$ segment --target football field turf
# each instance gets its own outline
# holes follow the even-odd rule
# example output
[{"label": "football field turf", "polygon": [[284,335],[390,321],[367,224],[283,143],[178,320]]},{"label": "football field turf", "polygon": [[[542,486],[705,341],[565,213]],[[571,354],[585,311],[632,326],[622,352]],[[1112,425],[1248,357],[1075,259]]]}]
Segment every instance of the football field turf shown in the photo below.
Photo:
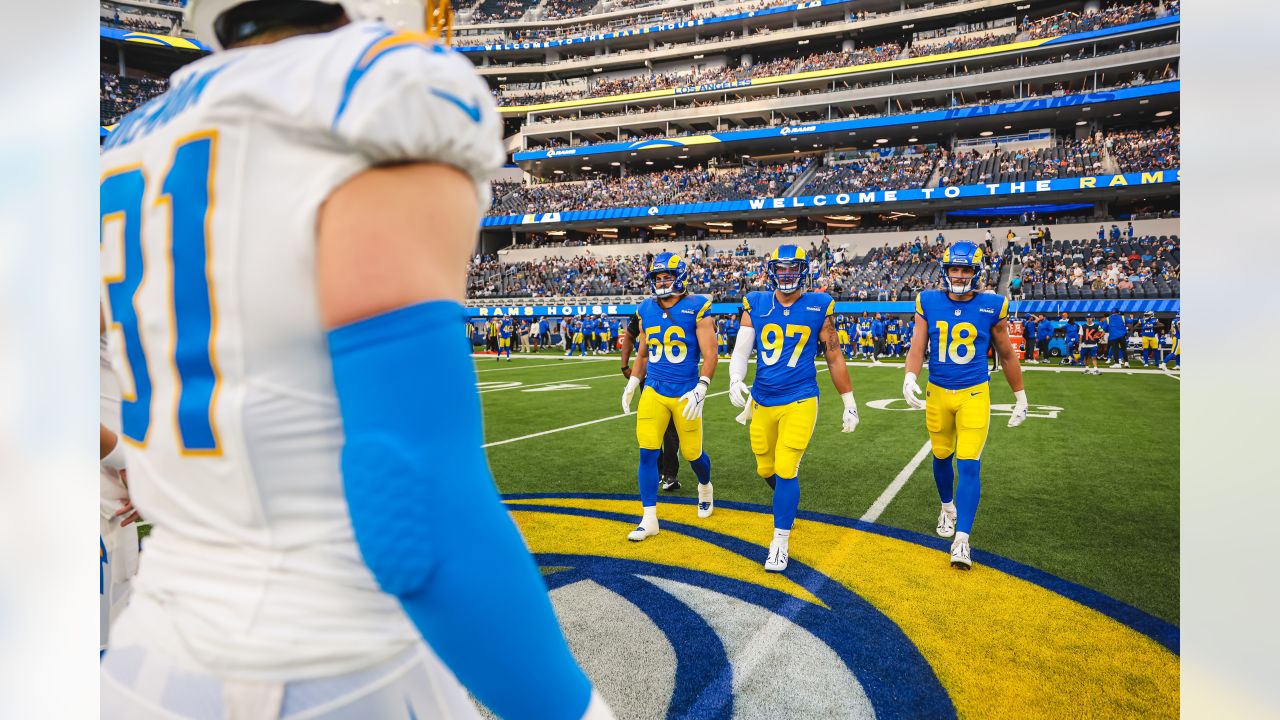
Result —
[{"label": "football field turf", "polygon": [[[1020,428],[1008,428],[998,406],[1014,400],[1002,375],[992,376],[993,419],[982,461],[982,497],[972,536],[975,569],[969,574],[949,568],[946,541],[933,535],[938,509],[922,412],[904,409],[901,365],[850,368],[862,421],[854,434],[840,433],[840,401],[822,367],[819,420],[800,469],[801,513],[791,539],[792,565],[781,578],[761,569],[771,532],[771,491],[756,473],[746,431],[728,400],[727,360],[722,360],[705,407],[704,443],[712,461],[717,513],[705,521],[695,518],[696,480],[682,461],[680,491],[660,494],[661,534],[635,545],[624,538],[639,516],[635,415],[623,416],[619,400],[624,383],[616,357],[566,360],[559,351],[509,361],[477,356],[488,455],[495,478],[542,567],[574,651],[622,717],[870,716],[887,717],[1173,716],[1178,710],[1178,537],[1179,377],[1171,373],[1106,371],[1100,376],[1031,367],[1024,374],[1032,414]],[[643,668],[671,666],[656,694],[635,692],[615,658],[619,642],[637,649]],[[793,674],[787,687],[815,683],[810,699],[785,703],[763,677]],[[796,648],[784,660],[760,660],[784,644]],[[836,700],[831,686],[855,688]]]}]

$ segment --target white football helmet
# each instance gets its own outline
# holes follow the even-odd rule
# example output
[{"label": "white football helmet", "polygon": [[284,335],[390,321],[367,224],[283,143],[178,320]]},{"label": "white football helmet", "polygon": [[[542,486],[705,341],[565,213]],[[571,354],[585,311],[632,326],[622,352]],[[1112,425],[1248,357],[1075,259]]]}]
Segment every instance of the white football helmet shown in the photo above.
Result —
[{"label": "white football helmet", "polygon": [[[426,13],[425,0],[316,0],[320,2],[341,6],[349,20],[353,22],[369,20],[380,21],[392,29],[422,32],[426,30]],[[214,30],[215,20],[225,12],[251,0],[188,0],[185,11],[186,26],[193,30],[198,38],[219,50],[224,50]]]}]

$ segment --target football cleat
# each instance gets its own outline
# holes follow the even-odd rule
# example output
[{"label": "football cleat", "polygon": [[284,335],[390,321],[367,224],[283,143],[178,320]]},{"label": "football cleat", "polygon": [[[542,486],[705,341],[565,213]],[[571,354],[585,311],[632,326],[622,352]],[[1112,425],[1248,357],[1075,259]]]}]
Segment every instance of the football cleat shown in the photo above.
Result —
[{"label": "football cleat", "polygon": [[769,572],[782,572],[787,568],[789,560],[787,539],[774,538],[771,543],[768,556],[764,564],[765,570]]},{"label": "football cleat", "polygon": [[970,547],[968,542],[962,542],[958,540],[953,542],[951,549],[951,566],[958,569],[967,570],[971,569]]},{"label": "football cleat", "polygon": [[955,532],[956,514],[954,510],[948,512],[947,508],[941,508],[936,529],[937,535],[946,538],[953,537]]},{"label": "football cleat", "polygon": [[660,488],[664,491],[675,491],[681,489],[681,485],[677,478],[664,476],[660,481]]},{"label": "football cleat", "polygon": [[698,484],[698,518],[706,518],[712,515],[714,507],[713,492],[712,483]]},{"label": "football cleat", "polygon": [[1161,370],[1167,370],[1166,364],[1164,363],[1160,363],[1157,367]]},{"label": "football cleat", "polygon": [[656,523],[652,529],[647,528],[643,525],[638,525],[636,529],[630,532],[626,538],[630,541],[637,542],[642,541],[648,537],[657,535],[660,531]]}]

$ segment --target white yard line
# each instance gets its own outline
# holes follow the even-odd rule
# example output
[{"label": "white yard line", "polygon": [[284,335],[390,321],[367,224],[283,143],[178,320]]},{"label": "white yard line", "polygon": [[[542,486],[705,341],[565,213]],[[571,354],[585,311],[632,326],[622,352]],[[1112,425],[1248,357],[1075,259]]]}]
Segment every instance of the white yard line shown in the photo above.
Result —
[{"label": "white yard line", "polygon": [[875,522],[924,460],[931,452],[931,443],[928,440],[882,493],[860,519],[866,522]]},{"label": "white yard line", "polygon": [[528,384],[521,384],[505,387],[500,387],[480,390],[479,394],[486,394],[495,392],[515,390],[520,390],[560,384],[565,384],[597,379],[620,377],[620,373],[611,373],[602,375],[570,379],[564,379]]},{"label": "white yard line", "polygon": [[[478,369],[476,373],[485,373],[498,371],[519,370],[523,370],[535,368],[556,366],[561,367],[566,367],[565,361],[571,358],[563,358],[555,362],[536,365],[520,366],[496,367],[484,369]],[[577,362],[586,361],[595,361],[616,360],[619,358],[599,357],[594,358],[580,358],[576,359]],[[545,358],[520,358],[523,359],[547,359]]]},{"label": "white yard line", "polygon": [[[487,448],[516,442],[561,432],[634,415],[634,412],[627,414],[619,414],[562,427],[518,437],[486,443],[482,447]],[[709,398],[728,394],[728,390],[710,394],[705,397]]]},{"label": "white yard line", "polygon": [[[562,362],[567,361],[581,362],[600,361],[619,358],[618,354],[609,355],[587,356],[565,356],[555,353],[544,352],[540,354],[527,354],[513,353],[510,357],[514,360],[540,360],[555,359]],[[487,353],[471,353],[471,358],[492,360],[497,356]]]}]

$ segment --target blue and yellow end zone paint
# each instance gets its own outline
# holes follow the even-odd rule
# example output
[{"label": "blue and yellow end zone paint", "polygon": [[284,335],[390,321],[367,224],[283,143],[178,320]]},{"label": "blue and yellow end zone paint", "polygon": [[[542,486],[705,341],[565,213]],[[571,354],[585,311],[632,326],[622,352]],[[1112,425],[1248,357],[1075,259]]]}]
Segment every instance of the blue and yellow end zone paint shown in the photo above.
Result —
[{"label": "blue and yellow end zone paint", "polygon": [[[829,646],[861,684],[876,717],[1177,717],[1179,710],[1179,628],[1116,600],[1027,566],[975,548],[973,572],[954,571],[946,560],[947,540],[832,515],[801,511],[791,540],[791,564],[784,575],[768,574],[761,568],[773,527],[768,507],[720,501],[712,518],[697,520],[693,499],[663,498],[661,534],[638,544],[624,540],[639,514],[635,498],[616,495],[507,495],[507,504],[554,591],[585,579],[595,581],[633,602],[661,629],[685,608],[668,596],[659,604],[644,599],[655,587],[641,578],[660,578],[708,589],[758,606],[801,626]],[[703,717],[731,717],[734,699],[726,683],[714,684],[728,674],[731,661],[710,632],[695,620],[666,635],[675,649],[677,672],[667,717],[686,716],[695,697]]]}]

